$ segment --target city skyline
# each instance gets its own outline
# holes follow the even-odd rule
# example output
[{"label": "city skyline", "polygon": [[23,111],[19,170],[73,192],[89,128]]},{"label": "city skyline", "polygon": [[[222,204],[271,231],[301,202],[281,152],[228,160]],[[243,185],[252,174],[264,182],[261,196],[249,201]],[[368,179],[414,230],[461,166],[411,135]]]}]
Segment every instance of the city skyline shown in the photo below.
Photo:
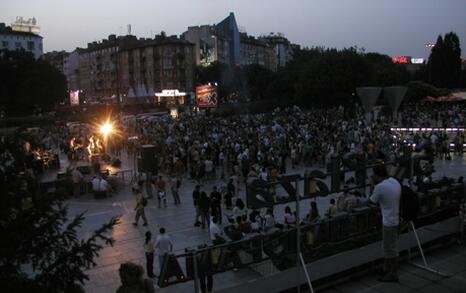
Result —
[{"label": "city skyline", "polygon": [[249,1],[182,0],[176,0],[169,2],[143,0],[137,1],[121,0],[96,2],[85,0],[77,2],[53,0],[34,1],[28,0],[20,0],[13,2],[0,4],[0,22],[5,22],[8,26],[18,16],[29,18],[35,17],[38,21],[44,41],[44,52],[65,50],[70,51],[77,47],[86,47],[88,42],[99,41],[111,34],[121,35],[127,33],[127,25],[131,23],[132,33],[138,37],[152,37],[164,30],[169,35],[179,35],[192,26],[216,23],[225,18],[231,12],[235,13],[239,27],[251,35],[258,36],[275,32],[282,32],[291,42],[308,47],[319,46],[340,48],[354,46],[364,49],[368,52],[378,52],[392,56],[408,55],[415,57],[428,57],[429,51],[423,45],[427,43],[435,43],[438,35],[453,31],[457,33],[462,44],[466,41],[466,21],[464,17],[464,0],[449,0],[441,3],[435,0],[387,1],[352,0],[341,3],[319,0],[313,1],[295,0],[286,2],[277,0],[257,0],[251,5]]}]

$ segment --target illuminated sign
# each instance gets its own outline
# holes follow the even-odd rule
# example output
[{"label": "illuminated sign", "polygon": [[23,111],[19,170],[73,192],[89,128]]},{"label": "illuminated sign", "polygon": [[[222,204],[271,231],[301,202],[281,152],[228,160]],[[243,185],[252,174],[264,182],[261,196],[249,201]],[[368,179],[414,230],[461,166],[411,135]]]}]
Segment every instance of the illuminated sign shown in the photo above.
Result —
[{"label": "illuminated sign", "polygon": [[162,97],[175,97],[186,96],[186,93],[184,92],[180,92],[176,89],[172,90],[162,90],[162,92],[160,93],[155,93],[155,96]]},{"label": "illuminated sign", "polygon": [[399,57],[393,57],[392,60],[393,63],[402,64],[408,64],[410,60],[410,58],[406,56],[401,56]]},{"label": "illuminated sign", "polygon": [[200,86],[196,87],[197,106],[200,108],[208,108],[217,107],[218,102],[217,95],[217,86],[205,85],[204,86]]},{"label": "illuminated sign", "polygon": [[161,93],[155,93],[157,103],[166,103],[170,105],[180,104],[184,104],[184,98],[187,94],[184,92],[179,92],[178,89],[170,89],[168,90],[164,90],[163,89]]},{"label": "illuminated sign", "polygon": [[425,60],[423,59],[425,58],[411,58],[411,63],[414,64],[423,64]]},{"label": "illuminated sign", "polygon": [[78,90],[74,90],[76,91],[70,91],[70,98],[69,96],[70,100],[70,104],[71,106],[75,106],[79,105],[79,95],[80,91]]}]

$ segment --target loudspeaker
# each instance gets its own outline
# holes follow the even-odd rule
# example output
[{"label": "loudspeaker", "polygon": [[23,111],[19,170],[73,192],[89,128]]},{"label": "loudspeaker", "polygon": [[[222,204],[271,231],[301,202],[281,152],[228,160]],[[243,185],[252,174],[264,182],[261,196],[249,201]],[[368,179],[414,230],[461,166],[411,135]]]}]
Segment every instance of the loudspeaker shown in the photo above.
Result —
[{"label": "loudspeaker", "polygon": [[139,166],[140,170],[144,172],[148,172],[157,173],[156,151],[156,149],[154,145],[142,145],[141,148],[141,161]]}]

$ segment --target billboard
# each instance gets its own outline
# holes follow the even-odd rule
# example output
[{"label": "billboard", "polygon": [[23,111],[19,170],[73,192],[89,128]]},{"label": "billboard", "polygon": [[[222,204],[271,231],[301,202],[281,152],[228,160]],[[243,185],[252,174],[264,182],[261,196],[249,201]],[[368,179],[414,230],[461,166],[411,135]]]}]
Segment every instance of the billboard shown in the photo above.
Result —
[{"label": "billboard", "polygon": [[75,106],[79,105],[79,90],[74,90],[76,91],[70,91],[70,104],[71,106]]},{"label": "billboard", "polygon": [[217,107],[218,102],[217,95],[217,86],[205,85],[204,86],[200,86],[196,87],[196,94],[197,106],[200,108],[208,108]]},{"label": "billboard", "polygon": [[406,56],[400,56],[398,57],[394,57],[392,58],[392,62],[398,64],[409,64],[411,59],[410,57]]},{"label": "billboard", "polygon": [[424,58],[411,58],[411,63],[414,64],[424,64],[425,61]]}]

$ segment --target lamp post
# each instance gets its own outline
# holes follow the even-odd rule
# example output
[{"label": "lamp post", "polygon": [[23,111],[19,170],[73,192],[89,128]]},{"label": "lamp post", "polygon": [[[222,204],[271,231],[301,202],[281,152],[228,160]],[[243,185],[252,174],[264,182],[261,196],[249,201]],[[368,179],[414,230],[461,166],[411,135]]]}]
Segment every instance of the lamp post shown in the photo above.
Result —
[{"label": "lamp post", "polygon": [[103,136],[104,140],[104,143],[105,153],[107,153],[108,143],[108,139],[109,135],[113,132],[113,125],[107,120],[105,123],[100,126],[100,131]]}]

